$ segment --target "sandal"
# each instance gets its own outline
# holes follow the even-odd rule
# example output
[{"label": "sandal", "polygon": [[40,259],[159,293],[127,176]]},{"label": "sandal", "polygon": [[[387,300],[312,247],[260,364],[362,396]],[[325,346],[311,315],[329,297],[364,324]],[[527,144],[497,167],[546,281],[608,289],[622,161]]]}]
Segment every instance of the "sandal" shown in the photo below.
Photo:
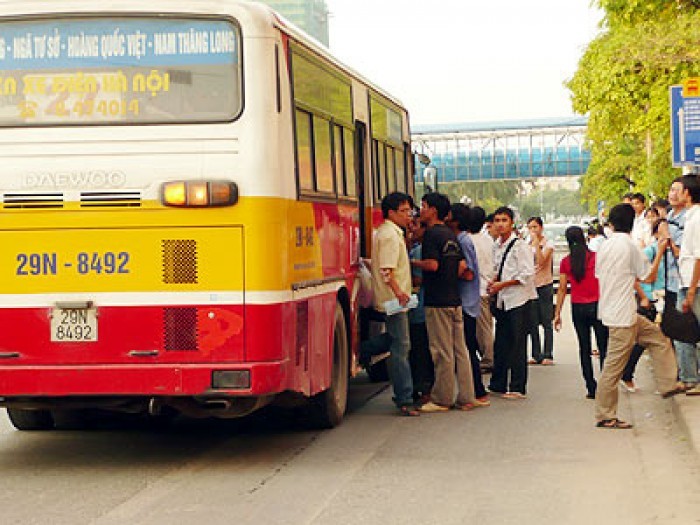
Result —
[{"label": "sandal", "polygon": [[405,405],[400,407],[399,406],[400,413],[402,416],[411,417],[416,417],[420,416],[420,412],[414,408]]},{"label": "sandal", "polygon": [[629,429],[633,428],[633,425],[624,421],[615,418],[609,419],[599,421],[595,426],[599,428],[614,429]]}]

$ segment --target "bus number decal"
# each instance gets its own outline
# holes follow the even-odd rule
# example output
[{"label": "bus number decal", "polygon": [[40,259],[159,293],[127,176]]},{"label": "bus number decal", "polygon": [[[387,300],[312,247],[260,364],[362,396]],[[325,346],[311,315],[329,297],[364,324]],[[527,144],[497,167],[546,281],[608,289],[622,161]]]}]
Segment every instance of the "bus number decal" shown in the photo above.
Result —
[{"label": "bus number decal", "polygon": [[106,252],[102,253],[96,252],[79,252],[74,262],[69,260],[59,265],[57,253],[21,253],[16,255],[16,276],[22,276],[57,275],[59,270],[66,271],[77,271],[80,275],[96,274],[100,275],[129,274],[130,253],[126,252]]}]

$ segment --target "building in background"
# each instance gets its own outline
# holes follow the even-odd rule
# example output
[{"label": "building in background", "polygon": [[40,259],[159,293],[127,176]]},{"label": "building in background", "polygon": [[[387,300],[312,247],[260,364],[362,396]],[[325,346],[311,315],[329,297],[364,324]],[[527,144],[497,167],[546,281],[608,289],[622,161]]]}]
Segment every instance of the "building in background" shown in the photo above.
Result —
[{"label": "building in background", "polygon": [[328,21],[329,13],[325,0],[260,0],[277,11],[289,20],[328,47],[329,45],[329,28]]}]

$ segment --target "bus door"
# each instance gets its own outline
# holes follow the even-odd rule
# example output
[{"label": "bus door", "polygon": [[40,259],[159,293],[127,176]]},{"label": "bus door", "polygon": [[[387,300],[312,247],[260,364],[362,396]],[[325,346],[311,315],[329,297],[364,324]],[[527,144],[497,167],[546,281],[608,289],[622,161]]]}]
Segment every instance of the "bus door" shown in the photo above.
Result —
[{"label": "bus door", "polygon": [[369,211],[366,207],[366,189],[367,185],[366,176],[367,171],[365,164],[366,154],[365,156],[366,147],[367,133],[365,124],[356,120],[355,127],[355,156],[356,178],[358,186],[358,201],[360,222],[359,226],[360,236],[360,257],[368,257],[370,245],[367,239],[371,239],[371,205]]}]

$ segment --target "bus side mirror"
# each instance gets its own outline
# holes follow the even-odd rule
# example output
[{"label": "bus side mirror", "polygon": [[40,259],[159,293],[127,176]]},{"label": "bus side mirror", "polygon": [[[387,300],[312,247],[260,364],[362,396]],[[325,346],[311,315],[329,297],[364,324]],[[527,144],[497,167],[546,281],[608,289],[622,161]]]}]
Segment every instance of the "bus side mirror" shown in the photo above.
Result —
[{"label": "bus side mirror", "polygon": [[437,191],[437,170],[434,166],[429,166],[423,169],[423,180],[425,189],[425,193]]}]

